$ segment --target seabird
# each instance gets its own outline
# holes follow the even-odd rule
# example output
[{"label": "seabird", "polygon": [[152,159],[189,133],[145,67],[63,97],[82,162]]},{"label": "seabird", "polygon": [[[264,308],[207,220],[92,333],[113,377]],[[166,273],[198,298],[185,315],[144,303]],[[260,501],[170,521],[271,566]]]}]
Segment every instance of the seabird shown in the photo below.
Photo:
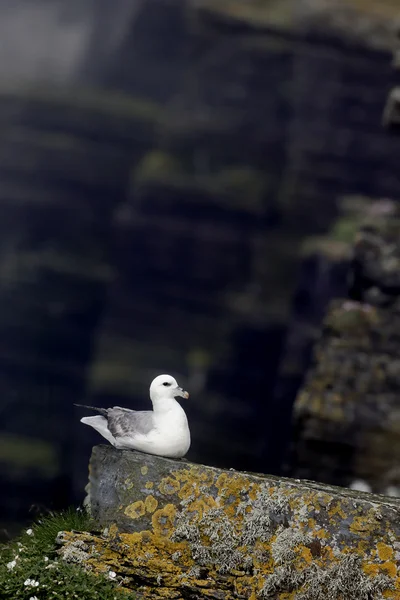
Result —
[{"label": "seabird", "polygon": [[100,415],[82,418],[81,422],[92,427],[97,431],[114,446],[119,449],[133,449],[155,455],[172,458],[181,458],[188,452],[191,441],[187,418],[183,409],[177,401],[176,397],[188,398],[189,394],[181,388],[172,376],[166,374],[157,376],[150,385],[150,396],[153,406],[153,411],[136,411],[125,408],[117,407],[106,409],[76,404],[78,406],[97,411]]}]

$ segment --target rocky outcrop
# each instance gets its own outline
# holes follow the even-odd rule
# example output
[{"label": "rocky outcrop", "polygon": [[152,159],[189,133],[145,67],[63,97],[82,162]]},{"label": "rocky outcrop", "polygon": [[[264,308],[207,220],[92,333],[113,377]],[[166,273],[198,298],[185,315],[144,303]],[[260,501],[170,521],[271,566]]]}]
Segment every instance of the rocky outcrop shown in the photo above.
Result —
[{"label": "rocky outcrop", "polygon": [[[326,231],[336,214],[336,198],[349,191],[399,196],[397,144],[381,129],[382,95],[392,82],[387,50],[389,26],[397,9],[393,4],[347,0],[348,12],[332,2],[235,0],[162,0],[98,2],[64,0],[40,3],[26,15],[17,2],[1,11],[7,57],[2,60],[13,77],[27,70],[17,68],[16,55],[31,68],[28,79],[40,75],[40,85],[0,91],[1,242],[0,246],[2,367],[0,393],[7,403],[1,417],[0,469],[10,491],[0,498],[0,513],[24,519],[31,504],[59,505],[78,498],[87,474],[80,457],[89,453],[93,443],[72,410],[73,401],[146,407],[147,386],[153,375],[166,370],[184,375],[195,402],[188,404],[194,441],[191,458],[219,465],[270,470],[263,448],[272,409],[272,396],[302,240],[308,235]],[[33,28],[31,16],[43,15],[43,24],[21,49],[14,39],[6,14],[18,12],[18,30]],[[92,86],[92,90],[43,86],[52,70],[57,80]],[[34,466],[23,457],[32,457],[44,441]],[[49,45],[45,32],[60,32]],[[31,423],[39,412],[33,435]],[[74,45],[66,47],[64,33]],[[275,438],[283,438],[275,426]]]},{"label": "rocky outcrop", "polygon": [[400,501],[309,482],[218,469],[182,461],[175,461],[130,451],[119,451],[109,446],[97,446],[93,450],[90,466],[89,502],[92,515],[103,530],[97,534],[65,532],[59,536],[60,554],[66,560],[78,562],[96,572],[113,571],[122,588],[137,590],[138,598],[155,598],[186,599],[211,598],[222,600],[267,598],[284,600],[289,598],[316,600],[324,596],[330,600],[351,599],[399,598],[398,553],[400,546]]},{"label": "rocky outcrop", "polygon": [[398,396],[400,389],[400,364],[398,359],[400,322],[400,222],[398,205],[388,201],[373,202],[367,212],[365,221],[356,234],[352,254],[349,298],[337,299],[331,304],[325,317],[320,338],[314,350],[313,365],[297,397],[294,408],[294,427],[291,453],[287,473],[296,477],[305,477],[346,486],[353,479],[365,479],[374,491],[381,492],[394,483],[391,479],[396,470],[400,448],[400,429]]}]

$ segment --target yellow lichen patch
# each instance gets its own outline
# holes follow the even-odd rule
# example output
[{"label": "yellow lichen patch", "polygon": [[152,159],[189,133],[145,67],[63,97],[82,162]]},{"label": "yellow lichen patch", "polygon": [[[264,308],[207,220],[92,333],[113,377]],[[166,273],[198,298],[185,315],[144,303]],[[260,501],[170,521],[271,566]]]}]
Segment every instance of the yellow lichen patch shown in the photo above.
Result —
[{"label": "yellow lichen patch", "polygon": [[365,554],[369,547],[369,542],[366,540],[361,540],[357,545],[356,549],[358,553],[358,554],[363,555]]},{"label": "yellow lichen patch", "polygon": [[236,473],[232,475],[226,473],[222,473],[218,478],[215,484],[221,497],[228,498],[231,496],[239,497],[243,493],[248,491],[250,487],[249,479]]},{"label": "yellow lichen patch", "polygon": [[252,484],[249,489],[248,494],[250,500],[255,501],[257,498],[260,492],[260,485],[258,484]]},{"label": "yellow lichen patch", "polygon": [[157,509],[158,505],[158,500],[152,495],[148,495],[145,500],[145,508],[148,513],[152,513]]},{"label": "yellow lichen patch", "polygon": [[328,512],[330,518],[333,518],[337,516],[342,519],[346,519],[347,515],[344,511],[340,501],[339,501],[330,507],[330,508]]},{"label": "yellow lichen patch", "polygon": [[186,509],[187,513],[194,513],[197,521],[201,520],[206,512],[210,509],[217,507],[217,503],[212,496],[204,496],[204,495],[200,498],[196,499],[187,505]]},{"label": "yellow lichen patch", "polygon": [[200,496],[200,492],[198,484],[195,482],[186,482],[181,488],[178,493],[178,497],[182,500],[190,500],[188,499],[194,500],[194,499],[199,497]]},{"label": "yellow lichen patch", "polygon": [[148,472],[148,467],[145,465],[144,465],[141,467],[141,471],[142,475],[146,475]]},{"label": "yellow lichen patch", "polygon": [[127,478],[124,483],[127,490],[128,488],[128,490],[132,489],[133,485],[134,485],[132,481],[128,478]]},{"label": "yellow lichen patch", "polygon": [[329,507],[332,501],[332,496],[325,492],[319,492],[315,494],[311,494],[310,501],[317,512],[321,510],[321,508],[325,508]]},{"label": "yellow lichen patch", "polygon": [[117,525],[114,523],[112,523],[109,528],[109,536],[112,537],[116,537],[119,533],[119,531]]},{"label": "yellow lichen patch", "polygon": [[174,526],[176,514],[176,507],[172,504],[167,504],[162,508],[155,511],[152,517],[152,524],[154,533],[161,536],[170,537],[174,530]]},{"label": "yellow lichen patch", "polygon": [[240,576],[234,581],[235,597],[243,598],[247,598],[252,599],[252,591],[254,588],[254,578],[246,576]]},{"label": "yellow lichen patch", "polygon": [[315,536],[320,539],[328,539],[329,537],[329,535],[326,529],[320,528],[321,529],[317,529],[315,533]]},{"label": "yellow lichen patch", "polygon": [[143,501],[139,500],[127,506],[124,511],[124,514],[133,519],[136,519],[141,517],[145,514],[146,510],[145,509],[145,505]]},{"label": "yellow lichen patch", "polygon": [[332,547],[328,545],[323,547],[322,551],[322,555],[323,559],[326,563],[332,562],[332,563],[336,560],[334,552]]},{"label": "yellow lichen patch", "polygon": [[[215,484],[218,492],[218,496],[224,501],[225,507],[225,511],[228,517],[235,517],[237,509],[243,498],[243,496],[247,494],[251,488],[249,479],[236,473],[231,475],[227,473],[222,473],[218,478]],[[258,492],[255,488],[253,492],[256,497]]]},{"label": "yellow lichen patch", "polygon": [[146,482],[145,487],[147,489],[153,489],[154,485],[154,483],[150,481],[148,482]]},{"label": "yellow lichen patch", "polygon": [[158,487],[159,491],[164,495],[173,495],[179,492],[180,488],[180,482],[175,479],[171,477],[165,477],[167,478],[163,478]]},{"label": "yellow lichen patch", "polygon": [[192,482],[196,482],[203,485],[207,486],[211,486],[214,481],[214,477],[213,473],[202,469],[194,465],[192,465],[190,469],[184,469],[175,471],[171,474],[175,477],[175,479],[183,483]]},{"label": "yellow lichen patch", "polygon": [[380,573],[381,566],[377,564],[373,563],[368,563],[363,566],[363,569],[364,573],[370,576],[375,577]]},{"label": "yellow lichen patch", "polygon": [[299,547],[294,550],[298,552],[303,561],[307,564],[305,565],[310,565],[313,561],[313,557],[310,548],[307,547],[303,545],[300,545]]},{"label": "yellow lichen patch", "polygon": [[391,561],[385,561],[381,566],[383,573],[386,574],[392,578],[396,577],[397,573],[397,567],[395,563]]},{"label": "yellow lichen patch", "polygon": [[308,528],[313,531],[315,530],[316,526],[316,522],[314,518],[309,518],[307,524]]},{"label": "yellow lichen patch", "polygon": [[372,519],[370,515],[365,516],[361,516],[355,517],[353,521],[350,526],[350,531],[356,534],[363,535],[374,530],[375,524],[374,520]]},{"label": "yellow lichen patch", "polygon": [[[363,572],[370,576],[375,577],[379,575],[386,575],[388,576],[398,583],[399,583],[397,571],[397,567],[395,563],[391,561],[386,561],[381,564],[369,563],[363,566]],[[400,596],[396,596],[396,598],[400,597]]]},{"label": "yellow lichen patch", "polygon": [[392,547],[384,543],[378,541],[377,546],[377,553],[381,561],[386,561],[391,559],[394,553],[394,551]]}]

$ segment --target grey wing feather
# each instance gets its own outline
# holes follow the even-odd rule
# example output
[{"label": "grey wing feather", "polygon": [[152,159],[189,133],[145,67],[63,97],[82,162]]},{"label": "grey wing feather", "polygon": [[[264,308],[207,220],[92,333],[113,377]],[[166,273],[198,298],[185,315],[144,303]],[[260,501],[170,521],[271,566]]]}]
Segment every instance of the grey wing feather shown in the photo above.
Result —
[{"label": "grey wing feather", "polygon": [[154,415],[153,411],[135,411],[118,407],[114,407],[107,412],[108,429],[114,437],[121,437],[139,435],[147,435],[154,427]]}]

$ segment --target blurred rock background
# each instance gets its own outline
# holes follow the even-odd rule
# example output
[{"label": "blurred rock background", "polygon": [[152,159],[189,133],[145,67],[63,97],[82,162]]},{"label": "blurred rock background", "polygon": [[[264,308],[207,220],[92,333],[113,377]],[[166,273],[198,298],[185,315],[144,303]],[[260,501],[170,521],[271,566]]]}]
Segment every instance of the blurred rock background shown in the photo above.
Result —
[{"label": "blurred rock background", "polygon": [[394,23],[400,12],[395,2],[292,0],[14,0],[0,3],[0,354],[0,527],[12,534],[35,510],[65,506],[82,500],[90,448],[101,439],[78,422],[82,413],[72,407],[74,402],[147,408],[148,385],[155,374],[171,372],[192,392],[187,408],[193,436],[189,459],[215,465],[280,474],[289,442],[291,410],[330,298],[345,294],[354,228],[354,196],[399,198],[399,139],[382,129],[382,110],[395,78],[391,63]]}]

